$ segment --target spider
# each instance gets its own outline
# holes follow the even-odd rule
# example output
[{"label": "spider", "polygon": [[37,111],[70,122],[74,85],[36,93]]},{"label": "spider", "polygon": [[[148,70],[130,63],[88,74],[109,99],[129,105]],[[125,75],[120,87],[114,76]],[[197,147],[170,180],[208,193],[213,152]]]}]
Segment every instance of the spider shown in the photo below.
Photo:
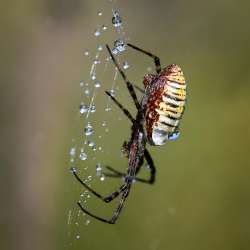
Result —
[{"label": "spider", "polygon": [[[123,143],[123,150],[128,159],[128,167],[126,175],[108,166],[105,168],[112,173],[105,173],[106,176],[115,177],[124,177],[124,182],[117,191],[105,197],[96,192],[82,181],[75,171],[72,172],[76,179],[89,191],[104,202],[108,203],[120,196],[120,200],[116,209],[110,219],[106,219],[96,215],[88,211],[82,206],[80,202],[77,203],[81,210],[86,214],[100,221],[110,224],[115,224],[124,206],[126,200],[130,192],[132,183],[135,180],[146,183],[153,184],[155,180],[156,169],[152,158],[149,152],[146,148],[146,144],[155,145],[163,145],[169,140],[174,140],[178,138],[179,134],[179,123],[184,111],[186,98],[186,83],[181,68],[175,64],[171,64],[163,69],[161,68],[160,59],[156,56],[147,51],[128,43],[129,47],[153,58],[156,69],[156,74],[148,74],[144,76],[143,82],[145,89],[143,90],[130,82],[114,57],[108,45],[106,45],[109,54],[115,66],[121,75],[125,83],[135,105],[137,110],[136,119],[131,114],[110,92],[106,91],[106,93],[122,111],[132,123],[130,140]],[[150,170],[150,179],[137,178],[137,175],[143,164],[145,158]],[[143,94],[141,101],[139,102],[134,88],[140,90]]]}]

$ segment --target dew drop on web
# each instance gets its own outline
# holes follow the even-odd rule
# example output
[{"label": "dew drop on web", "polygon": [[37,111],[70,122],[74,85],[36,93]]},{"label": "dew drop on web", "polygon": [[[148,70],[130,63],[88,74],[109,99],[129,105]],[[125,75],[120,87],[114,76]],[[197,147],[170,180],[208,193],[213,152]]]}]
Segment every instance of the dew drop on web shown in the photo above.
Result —
[{"label": "dew drop on web", "polygon": [[86,104],[82,103],[81,103],[79,108],[80,114],[83,114],[87,112],[88,110],[88,106]]},{"label": "dew drop on web", "polygon": [[85,50],[84,53],[85,56],[89,56],[90,53],[89,50]]},{"label": "dew drop on web", "polygon": [[103,25],[102,28],[103,31],[105,31],[109,28],[105,25]]},{"label": "dew drop on web", "polygon": [[79,159],[83,161],[87,159],[87,154],[85,153],[83,147],[80,152]]},{"label": "dew drop on web", "polygon": [[100,164],[99,162],[96,166],[96,176],[101,176],[102,170],[101,162]]},{"label": "dew drop on web", "polygon": [[88,219],[85,221],[85,225],[88,226],[90,223],[90,219]]},{"label": "dew drop on web", "polygon": [[84,132],[86,136],[89,136],[93,134],[93,127],[90,122],[88,122],[84,129]]},{"label": "dew drop on web", "polygon": [[129,68],[130,66],[127,61],[124,61],[123,64],[123,69],[125,69],[125,70]]},{"label": "dew drop on web", "polygon": [[100,88],[101,86],[101,82],[97,80],[95,82],[95,86],[94,84],[95,88]]},{"label": "dew drop on web", "polygon": [[[92,47],[83,49],[81,53],[84,59],[84,66],[89,64],[89,74],[77,82],[80,90],[80,100],[76,108],[79,121],[79,128],[77,132],[77,137],[70,148],[69,155],[70,172],[77,174],[86,185],[91,186],[93,180],[97,180],[101,182],[105,181],[105,176],[102,172],[106,163],[103,162],[103,154],[106,150],[105,144],[101,141],[110,136],[108,132],[112,130],[106,122],[109,117],[113,115],[113,103],[110,97],[105,95],[104,90],[110,90],[111,96],[119,95],[118,89],[116,84],[120,82],[119,72],[114,66],[107,53],[105,44],[110,43],[112,51],[121,67],[125,70],[129,68],[130,64],[124,58],[127,45],[126,46],[127,39],[124,31],[122,19],[118,10],[113,8],[116,1],[108,0],[112,6],[112,13],[109,12],[109,22],[107,22],[106,13],[99,7],[95,12],[95,16],[98,23],[89,33],[93,40]],[[81,189],[79,197],[79,201],[85,206],[88,201],[92,196],[75,180],[74,185]],[[90,218],[78,208],[77,219],[81,215],[85,216],[82,223],[89,226]],[[115,36],[113,47],[107,37],[112,31]],[[71,235],[76,239],[80,239],[80,233],[75,233]],[[105,115],[105,120],[102,118],[97,121],[100,112]],[[77,226],[82,224],[77,221],[72,223]],[[100,100],[104,97],[104,103],[100,104]]]},{"label": "dew drop on web", "polygon": [[94,35],[97,37],[101,35],[101,32],[99,28],[94,31]]},{"label": "dew drop on web", "polygon": [[122,25],[122,18],[120,16],[118,11],[116,9],[114,12],[113,10],[112,24],[115,26],[113,27],[118,27]]}]

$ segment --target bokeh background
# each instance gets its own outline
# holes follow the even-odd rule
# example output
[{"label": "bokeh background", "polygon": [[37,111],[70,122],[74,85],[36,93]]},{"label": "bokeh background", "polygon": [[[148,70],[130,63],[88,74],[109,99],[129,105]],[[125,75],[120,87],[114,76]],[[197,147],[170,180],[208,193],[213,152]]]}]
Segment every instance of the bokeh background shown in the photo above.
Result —
[{"label": "bokeh background", "polygon": [[[163,147],[149,148],[157,167],[157,183],[153,186],[138,184],[134,186],[124,211],[116,226],[111,226],[92,220],[87,227],[79,220],[79,227],[69,226],[67,222],[69,211],[74,211],[79,194],[79,186],[70,175],[68,149],[78,127],[75,123],[79,101],[79,82],[88,72],[82,50],[93,45],[93,30],[98,22],[97,11],[101,10],[110,23],[111,7],[110,2],[102,0],[75,1],[57,0],[2,1],[0,18],[1,38],[0,74],[1,82],[1,179],[0,248],[4,250],[15,249],[23,250],[58,249],[135,249],[152,250],[165,249],[178,250],[213,249],[223,250],[250,249],[250,212],[249,180],[250,118],[249,105],[250,77],[249,64],[250,52],[249,1],[217,0],[206,1],[190,0],[127,1],[117,0],[116,4],[123,18],[126,31],[132,42],[161,56],[162,64],[177,63],[182,66],[189,83],[188,104],[182,124],[182,133],[180,139]],[[121,159],[119,153],[121,142],[130,136],[129,121],[117,121],[118,110],[114,108],[114,115],[106,117],[111,131],[103,143],[110,144],[110,155],[105,155],[102,161],[121,169],[126,168],[126,161]],[[152,64],[150,59],[129,50],[125,54],[132,67],[127,75],[139,85],[148,65]],[[89,207],[97,213],[108,216],[112,213],[112,208],[92,198]],[[114,190],[118,185],[114,180],[92,183],[98,190]],[[129,95],[124,95],[122,101],[134,112]],[[104,89],[109,80],[104,76],[102,80]],[[104,93],[97,97],[100,103],[105,99]],[[106,38],[109,43],[115,39],[111,36]],[[76,240],[76,233],[80,235],[80,239]]]}]

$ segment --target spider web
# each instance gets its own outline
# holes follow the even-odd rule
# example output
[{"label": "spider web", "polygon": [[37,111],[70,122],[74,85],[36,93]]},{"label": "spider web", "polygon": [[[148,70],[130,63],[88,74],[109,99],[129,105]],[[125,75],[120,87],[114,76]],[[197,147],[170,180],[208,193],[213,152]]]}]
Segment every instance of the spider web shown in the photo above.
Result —
[{"label": "spider web", "polygon": [[[109,125],[107,117],[111,116],[113,104],[109,96],[105,96],[105,105],[98,103],[98,95],[104,95],[106,89],[114,96],[119,91],[119,87],[117,83],[119,79],[118,72],[108,54],[105,45],[107,42],[106,36],[109,31],[115,38],[113,41],[112,53],[116,56],[118,62],[126,71],[130,67],[128,62],[122,59],[122,55],[126,50],[126,44],[129,39],[124,30],[123,21],[120,12],[116,6],[116,1],[110,1],[102,4],[109,4],[111,10],[108,14],[100,10],[96,12],[96,19],[98,19],[98,25],[92,30],[93,44],[91,48],[85,48],[83,53],[85,65],[89,64],[89,74],[84,76],[79,82],[80,98],[80,102],[77,111],[79,126],[79,130],[76,137],[72,139],[69,151],[69,156],[70,172],[75,171],[80,175],[83,182],[90,186],[94,180],[96,182],[101,182],[105,181],[105,177],[102,173],[103,167],[102,159],[104,154],[110,153],[110,148],[103,145],[103,139],[109,132]],[[91,219],[81,211],[75,202],[75,207],[68,211],[67,223],[68,227],[67,232],[69,240],[69,246],[73,247],[74,239],[80,239],[79,226],[82,222],[78,221],[83,219],[84,225],[90,225]],[[85,189],[72,177],[72,182],[76,183],[76,193],[80,194],[77,201],[85,205],[91,198],[89,191]],[[103,76],[108,74],[110,75],[110,80],[108,84],[102,82]],[[109,23],[105,23],[104,18],[108,16]]]}]

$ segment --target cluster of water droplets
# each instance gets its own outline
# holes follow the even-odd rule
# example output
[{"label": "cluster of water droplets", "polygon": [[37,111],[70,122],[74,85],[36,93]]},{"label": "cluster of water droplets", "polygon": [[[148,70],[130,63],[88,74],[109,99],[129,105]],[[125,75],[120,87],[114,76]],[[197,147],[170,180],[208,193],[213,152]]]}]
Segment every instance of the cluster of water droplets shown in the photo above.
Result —
[{"label": "cluster of water droplets", "polygon": [[[93,179],[97,180],[101,182],[105,181],[105,177],[103,171],[102,159],[98,159],[97,153],[104,153],[104,150],[101,141],[104,132],[105,134],[109,132],[107,121],[103,120],[97,125],[95,121],[95,116],[97,111],[106,112],[110,112],[112,105],[111,99],[107,96],[106,103],[100,107],[96,105],[96,101],[97,95],[101,92],[102,96],[104,92],[102,78],[100,72],[101,69],[104,73],[109,64],[113,71],[111,86],[108,85],[109,83],[105,85],[105,90],[109,88],[109,92],[113,97],[118,88],[116,86],[118,78],[118,71],[112,62],[110,57],[107,52],[105,45],[108,41],[102,41],[102,36],[110,29],[114,29],[116,36],[111,49],[112,53],[125,71],[130,67],[129,62],[120,60],[120,55],[125,51],[127,47],[126,43],[127,39],[124,30],[121,16],[118,10],[112,7],[112,14],[109,26],[100,22],[91,32],[95,41],[95,48],[87,48],[83,51],[84,59],[90,62],[89,75],[82,80],[79,81],[80,93],[80,102],[78,108],[80,123],[80,137],[72,140],[72,144],[69,151],[70,161],[70,171],[77,174],[85,184],[90,187]],[[79,198],[79,202],[83,204],[87,203],[91,196],[90,192],[80,186],[80,183],[76,183],[81,190]],[[80,215],[84,217],[84,225],[90,225],[90,218],[79,209],[77,213],[77,218],[74,223],[77,227],[80,223],[79,222]],[[100,20],[105,14],[101,11],[97,11],[97,19]],[[68,217],[68,224],[72,223],[72,212],[70,209]],[[75,239],[80,239],[80,234],[79,233],[75,234]],[[91,172],[92,167],[92,174],[88,174],[87,172]],[[93,172],[93,166],[95,166],[95,170]]]},{"label": "cluster of water droplets", "polygon": [[[115,29],[117,35],[117,39],[115,39],[113,46],[111,50],[113,55],[115,55],[118,62],[122,67],[126,71],[130,66],[128,62],[126,61],[120,62],[119,55],[126,51],[127,47],[126,43],[127,39],[126,35],[124,31],[122,19],[118,10],[112,9],[112,24]],[[113,79],[111,87],[109,91],[109,93],[113,96],[115,96],[116,86],[118,75],[118,71],[115,67],[114,72]],[[108,98],[107,104],[105,110],[106,111],[111,111],[111,107],[110,98]]]}]

